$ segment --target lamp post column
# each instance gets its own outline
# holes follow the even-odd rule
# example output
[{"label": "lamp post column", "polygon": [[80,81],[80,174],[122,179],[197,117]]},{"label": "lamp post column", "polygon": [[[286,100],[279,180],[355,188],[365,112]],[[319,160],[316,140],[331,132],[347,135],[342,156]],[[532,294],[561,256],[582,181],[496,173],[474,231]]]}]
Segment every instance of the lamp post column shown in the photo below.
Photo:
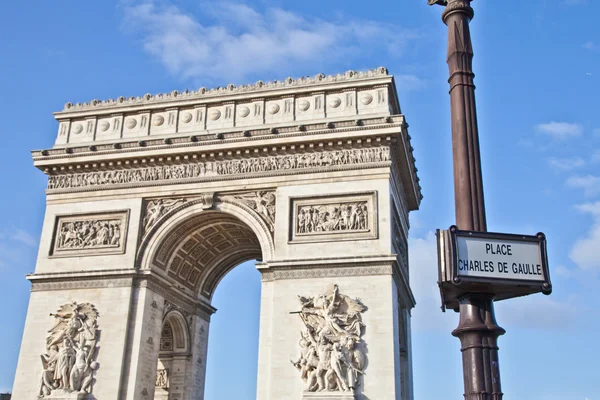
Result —
[{"label": "lamp post column", "polygon": [[[456,225],[462,230],[487,231],[481,167],[475,95],[474,75],[472,67],[473,53],[469,23],[475,15],[469,0],[428,0],[430,5],[437,4],[445,6],[441,19],[448,26],[448,46],[447,61],[449,69],[449,77],[451,105],[452,132]],[[501,400],[502,396],[498,358],[497,338],[506,332],[496,324],[494,311],[493,294],[470,293],[459,298],[460,321],[458,326],[451,334],[460,339],[463,363],[464,395],[465,400]]]}]

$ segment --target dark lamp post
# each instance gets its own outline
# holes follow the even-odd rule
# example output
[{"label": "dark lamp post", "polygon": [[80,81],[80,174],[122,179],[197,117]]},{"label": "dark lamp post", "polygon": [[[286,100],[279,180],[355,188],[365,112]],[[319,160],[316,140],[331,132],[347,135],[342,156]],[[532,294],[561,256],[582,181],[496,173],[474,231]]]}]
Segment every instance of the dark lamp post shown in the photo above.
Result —
[{"label": "dark lamp post", "polygon": [[[470,0],[428,0],[429,5],[441,5],[445,7],[441,18],[448,28],[448,46],[447,61],[449,68],[449,76],[451,107],[456,225],[462,230],[483,232],[487,231],[480,156],[475,96],[474,74],[472,68],[473,52],[469,24],[474,15]],[[465,400],[498,400],[502,399],[498,354],[497,338],[506,332],[496,324],[494,312],[494,294],[478,293],[468,293],[458,297],[460,317],[459,326],[451,333],[460,339],[463,363],[464,395]]]}]

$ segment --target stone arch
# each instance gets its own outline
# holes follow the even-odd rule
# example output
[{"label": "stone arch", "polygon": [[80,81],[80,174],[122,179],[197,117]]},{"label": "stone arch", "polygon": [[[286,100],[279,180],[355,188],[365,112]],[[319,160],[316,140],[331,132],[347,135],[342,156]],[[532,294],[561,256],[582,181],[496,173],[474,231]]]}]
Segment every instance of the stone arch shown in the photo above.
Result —
[{"label": "stone arch", "polygon": [[137,259],[137,267],[142,270],[151,270],[158,275],[172,282],[187,294],[210,301],[218,282],[234,267],[245,261],[253,259],[269,260],[273,258],[274,248],[272,233],[268,225],[259,214],[250,207],[229,196],[217,199],[212,207],[208,208],[203,200],[188,202],[167,214],[144,236]]},{"label": "stone arch", "polygon": [[167,311],[163,319],[161,332],[160,345],[157,363],[157,369],[154,400],[167,400],[174,398],[173,393],[181,393],[186,376],[190,375],[191,353],[191,340],[189,326],[186,316],[178,309],[173,308]]},{"label": "stone arch", "polygon": [[[163,331],[166,325],[170,327],[172,334],[172,346],[170,350],[172,353],[187,354],[191,351],[191,345],[189,324],[181,311],[175,309],[167,312],[163,319]],[[163,338],[161,334],[161,351],[165,351],[162,341]]]}]

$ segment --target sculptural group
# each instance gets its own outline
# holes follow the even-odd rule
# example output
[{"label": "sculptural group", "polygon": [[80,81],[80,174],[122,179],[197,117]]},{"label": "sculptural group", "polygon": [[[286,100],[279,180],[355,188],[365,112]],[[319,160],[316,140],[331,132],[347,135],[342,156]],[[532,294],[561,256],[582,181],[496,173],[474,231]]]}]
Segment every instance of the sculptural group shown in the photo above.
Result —
[{"label": "sculptural group", "polygon": [[121,220],[117,219],[113,220],[108,220],[87,220],[68,222],[61,224],[56,245],[56,249],[82,249],[91,247],[106,246],[118,246],[120,242],[122,229],[121,224]]},{"label": "sculptural group", "polygon": [[100,367],[96,360],[96,344],[98,337],[97,324],[98,312],[92,304],[71,302],[61,306],[56,314],[49,314],[55,317],[55,324],[49,331],[46,341],[46,353],[41,356],[43,370],[39,392],[39,398],[47,397],[54,392],[71,393],[91,393],[94,377],[94,372]]},{"label": "sculptural group", "polygon": [[357,203],[351,203],[332,205],[310,206],[304,206],[299,208],[297,216],[297,220],[296,233],[307,233],[337,231],[355,231],[368,229],[368,211],[367,202],[359,202]]},{"label": "sculptural group", "polygon": [[305,386],[305,391],[312,392],[330,391],[349,392],[354,392],[365,374],[366,363],[365,344],[362,339],[364,328],[361,315],[367,309],[359,299],[353,299],[345,295],[340,294],[338,286],[334,284],[327,287],[322,294],[312,297],[299,297],[302,308],[298,313],[305,327],[301,335],[300,344],[300,355],[297,360],[291,360],[292,364],[298,369]]}]

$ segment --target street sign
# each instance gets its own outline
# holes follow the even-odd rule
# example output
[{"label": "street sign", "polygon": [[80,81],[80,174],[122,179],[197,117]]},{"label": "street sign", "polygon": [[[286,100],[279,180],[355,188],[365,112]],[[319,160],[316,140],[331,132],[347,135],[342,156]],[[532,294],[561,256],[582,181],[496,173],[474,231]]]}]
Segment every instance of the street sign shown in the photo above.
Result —
[{"label": "street sign", "polygon": [[552,289],[548,267],[545,234],[539,233],[534,236],[484,232],[462,231],[453,225],[449,230],[437,230],[438,244],[439,282],[442,298],[442,308],[458,308],[458,297],[467,293],[484,293],[495,294],[495,300],[499,300],[522,296],[539,292],[550,294]]}]

